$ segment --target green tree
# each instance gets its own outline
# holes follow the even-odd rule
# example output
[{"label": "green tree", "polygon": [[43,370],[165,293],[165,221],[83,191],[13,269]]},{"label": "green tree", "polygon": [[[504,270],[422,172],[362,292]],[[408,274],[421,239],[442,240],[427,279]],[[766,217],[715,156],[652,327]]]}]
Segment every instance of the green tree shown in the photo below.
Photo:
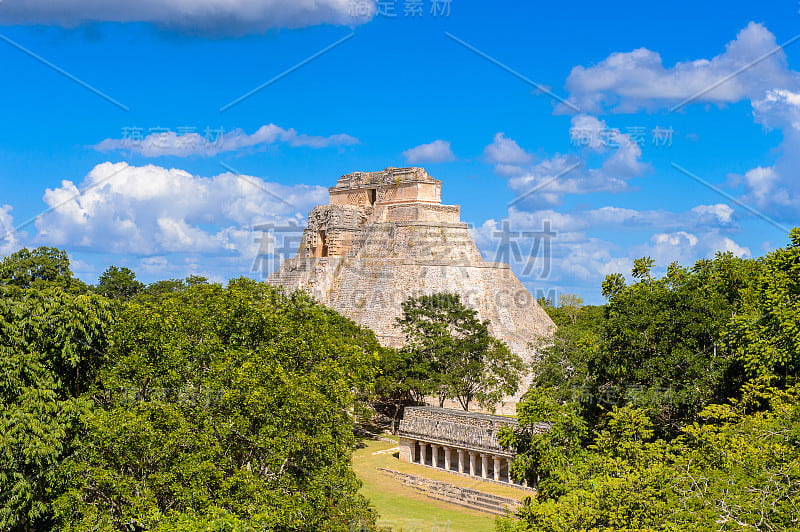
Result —
[{"label": "green tree", "polygon": [[[502,521],[497,529],[551,531],[584,530],[795,530],[800,528],[800,388],[798,381],[798,305],[800,277],[800,229],[790,234],[791,244],[757,260],[743,260],[726,253],[698,261],[691,269],[670,264],[664,277],[655,277],[650,259],[637,260],[633,284],[626,285],[621,275],[606,276],[602,292],[610,299],[599,320],[584,320],[580,312],[574,324],[559,309],[547,308],[562,325],[547,352],[545,368],[518,407],[519,429],[500,433],[500,443],[518,451],[511,474],[538,483],[536,495],[526,499],[516,521]],[[595,395],[616,386],[623,391],[610,399],[614,406],[579,404],[565,391],[578,382],[588,382]],[[674,387],[675,393],[665,402],[658,401],[651,388],[666,385]],[[584,333],[598,342],[581,357],[577,346]],[[579,429],[588,420],[586,433]]]},{"label": "green tree", "polygon": [[[515,431],[505,429],[500,436],[501,441],[519,451],[511,470],[516,477],[539,480],[536,494],[526,499],[515,520],[504,520],[499,529],[556,532],[579,530],[607,531],[618,530],[676,531],[735,530],[796,530],[800,524],[800,510],[796,503],[800,494],[800,413],[797,388],[785,390],[754,382],[745,386],[743,398],[726,404],[711,405],[700,413],[696,422],[684,428],[678,437],[669,442],[655,437],[654,425],[645,410],[630,406],[612,409],[602,420],[591,442],[576,446],[568,434],[578,418],[569,416],[574,406],[556,404],[545,396],[534,397],[521,411],[519,428]],[[551,419],[552,427],[549,434],[535,431],[540,419]]]},{"label": "green tree", "polygon": [[[553,401],[543,391],[526,399],[520,412],[520,427],[515,431],[505,429],[500,436],[500,442],[517,450],[517,456],[512,466],[512,475],[537,483],[536,495],[526,498],[517,516],[519,521],[504,522],[505,530],[529,530],[559,532],[578,530],[659,530],[670,510],[666,501],[673,472],[665,441],[652,441],[652,426],[645,411],[631,407],[616,408],[607,415],[595,436],[596,444],[586,442],[587,428],[576,403],[561,404]],[[549,420],[550,430],[541,432],[541,420]]]},{"label": "green tree", "polygon": [[559,298],[559,307],[567,316],[571,323],[575,324],[580,309],[584,306],[584,302],[583,298],[576,294],[568,293],[563,293]]},{"label": "green tree", "polygon": [[141,282],[137,281],[135,273],[126,267],[109,266],[99,278],[98,284],[96,288],[97,292],[109,298],[120,300],[127,300],[137,295],[143,290],[144,286]]},{"label": "green tree", "polygon": [[631,403],[648,409],[661,428],[674,432],[709,403],[722,401],[736,394],[743,381],[742,371],[732,352],[723,342],[729,321],[738,313],[742,300],[742,293],[751,281],[753,263],[725,253],[699,261],[690,269],[671,264],[665,276],[656,279],[650,272],[653,263],[649,258],[637,260],[634,275],[640,281],[626,286],[618,276],[608,276],[604,283],[604,291],[609,299],[602,328],[602,344],[587,365],[596,394],[610,397],[611,402]]},{"label": "green tree", "polygon": [[424,404],[424,397],[427,390],[433,391],[428,371],[429,365],[423,360],[417,357],[413,351],[404,349],[400,350],[388,348],[380,348],[381,357],[379,364],[380,371],[376,379],[374,408],[378,411],[390,416],[392,430],[396,430],[396,421],[405,406]]},{"label": "green tree", "polygon": [[185,279],[186,285],[190,287],[195,286],[199,284],[208,284],[208,278],[201,276],[192,274]]},{"label": "green tree", "polygon": [[2,406],[0,413],[0,530],[48,530],[54,528],[52,506],[58,494],[66,464],[76,459],[76,450],[92,438],[86,431],[85,421],[92,409],[92,402],[86,398],[86,392],[92,388],[101,367],[106,361],[105,351],[108,345],[112,318],[107,301],[96,295],[74,295],[63,292],[60,288],[29,289],[21,293],[0,285],[0,399]]},{"label": "green tree", "polygon": [[16,286],[22,289],[54,287],[73,293],[85,293],[87,289],[85,283],[73,277],[68,256],[66,251],[55,248],[41,246],[33,250],[24,248],[0,260],[0,284]]},{"label": "green tree", "polygon": [[[404,381],[418,383],[420,389],[414,391],[420,395],[432,393],[438,396],[441,406],[446,398],[457,399],[464,410],[468,410],[471,402],[475,401],[483,407],[490,408],[504,395],[516,393],[524,366],[523,361],[516,355],[512,354],[504,344],[489,334],[489,322],[480,320],[476,311],[464,305],[457,294],[443,293],[409,299],[402,304],[403,314],[397,321],[406,338],[406,346],[400,350],[403,364],[410,378]],[[419,375],[427,375],[427,379],[419,379]]]},{"label": "green tree", "polygon": [[552,338],[543,340],[535,344],[541,354],[532,387],[546,389],[558,401],[581,401],[585,403],[583,414],[589,422],[600,414],[596,402],[590,400],[598,395],[596,380],[589,367],[605,347],[603,338],[605,307],[585,305],[569,314],[559,307],[544,307],[557,327]]},{"label": "green tree", "polygon": [[358,492],[359,484],[350,467],[350,455],[354,447],[353,416],[360,400],[369,396],[379,356],[367,347],[376,344],[374,335],[299,293],[288,295],[264,284],[241,278],[223,286],[201,283],[155,301],[138,297],[121,306],[111,351],[115,363],[106,367],[92,396],[98,407],[85,421],[92,438],[79,448],[80,460],[68,463],[68,482],[53,506],[58,527],[63,530],[124,529],[174,530],[210,526],[281,530],[347,530],[351,521],[375,522],[367,502]]},{"label": "green tree", "polygon": [[671,446],[676,457],[672,483],[671,521],[680,529],[699,531],[713,528],[725,530],[797,530],[800,526],[800,507],[796,504],[800,497],[800,390],[797,386],[783,390],[770,385],[771,378],[759,378],[744,386],[742,398],[723,405],[712,405],[700,413],[699,420],[684,429],[682,437]]},{"label": "green tree", "polygon": [[637,279],[643,279],[652,280],[651,271],[656,262],[649,256],[633,260],[634,262],[632,272],[632,276]]},{"label": "green tree", "polygon": [[776,376],[787,386],[794,383],[800,370],[800,228],[794,228],[790,234],[790,243],[787,247],[777,249],[758,261],[758,270],[756,278],[743,295],[744,303],[741,311],[730,320],[725,345],[734,350],[736,357],[745,367],[749,377]]},{"label": "green tree", "polygon": [[159,301],[163,298],[183,291],[186,287],[185,281],[181,279],[169,279],[156,281],[146,286],[142,292],[143,297],[156,301]]}]

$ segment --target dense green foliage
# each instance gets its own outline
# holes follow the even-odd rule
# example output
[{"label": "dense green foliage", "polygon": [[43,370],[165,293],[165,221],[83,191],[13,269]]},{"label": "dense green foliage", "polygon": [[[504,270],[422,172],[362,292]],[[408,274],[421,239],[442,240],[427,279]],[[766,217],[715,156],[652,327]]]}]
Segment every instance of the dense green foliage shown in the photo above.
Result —
[{"label": "dense green foliage", "polygon": [[561,308],[546,307],[559,327],[554,342],[545,349],[545,362],[536,382],[537,387],[550,387],[559,399],[590,403],[585,414],[595,418],[612,405],[633,404],[644,408],[656,422],[659,432],[675,432],[709,404],[723,402],[737,394],[745,379],[743,359],[736,355],[735,341],[742,336],[736,324],[746,309],[746,301],[753,289],[758,272],[764,267],[762,262],[737,258],[727,253],[699,261],[690,269],[671,264],[662,278],[651,277],[649,259],[636,260],[634,271],[635,284],[626,285],[620,274],[608,275],[602,286],[609,303],[603,307]]},{"label": "dense green foliage", "polygon": [[[138,296],[110,289],[118,298],[115,304],[98,294],[76,295],[64,291],[57,277],[49,276],[44,289],[8,282],[0,287],[0,393],[2,404],[0,419],[0,530],[349,530],[353,522],[369,527],[375,518],[351,469],[350,456],[355,444],[353,419],[371,397],[379,357],[374,334],[299,294],[286,295],[264,284],[240,278],[223,287],[197,277],[187,279],[178,290],[141,290]],[[107,278],[106,288],[125,286],[133,277],[118,269]],[[49,262],[50,253],[38,255]]]},{"label": "dense green foliage", "polygon": [[142,292],[144,288],[143,283],[137,281],[135,273],[130,269],[123,267],[111,266],[100,275],[96,291],[101,294],[112,299],[127,300]]},{"label": "dense green foliage", "polygon": [[67,252],[54,248],[40,247],[33,250],[24,248],[0,260],[0,285],[15,286],[23,289],[36,288],[56,287],[72,293],[85,293],[87,289],[85,283],[73,277]]},{"label": "dense green foliage", "polygon": [[138,300],[125,307],[115,334],[114,364],[106,368],[94,397],[100,407],[86,421],[94,440],[81,449],[81,461],[70,465],[72,483],[56,504],[56,513],[67,530],[89,530],[98,522],[112,529],[136,521],[147,529],[168,527],[195,516],[228,515],[255,527],[300,530],[346,530],[348,521],[370,515],[366,501],[355,493],[359,485],[349,467],[349,454],[354,445],[351,412],[354,407],[354,392],[371,381],[376,357],[342,332],[353,325],[301,295],[286,297],[268,287],[241,278],[225,287],[197,284],[154,305]]},{"label": "dense green foliage", "polygon": [[60,288],[31,289],[21,292],[14,287],[0,286],[0,398],[2,405],[0,422],[0,530],[47,530],[53,525],[52,505],[59,491],[61,467],[88,438],[84,422],[92,407],[88,392],[97,378],[109,340],[112,318],[107,301],[96,295],[75,295],[63,292]]},{"label": "dense green foliage", "polygon": [[[372,530],[376,519],[351,468],[354,422],[376,396],[401,403],[432,395],[487,406],[516,389],[523,365],[456,296],[445,294],[409,299],[399,321],[409,344],[399,351],[379,347],[373,333],[298,294],[287,295],[264,284],[238,278],[224,287],[197,276],[142,285],[130,269],[110,267],[92,288],[73,277],[66,252],[50,248],[20,251],[0,261],[0,530],[21,530]],[[602,286],[608,304],[585,307],[578,296],[562,297],[559,306],[545,306],[559,329],[550,343],[539,346],[545,355],[533,385],[518,407],[519,429],[501,431],[500,443],[517,451],[511,475],[538,487],[514,519],[497,521],[500,530],[798,530],[800,519],[800,230],[794,229],[790,244],[759,259],[743,260],[724,253],[686,268],[671,264],[662,278],[652,276],[653,260],[635,260],[631,285],[619,275],[608,275]]]},{"label": "dense green foliage", "polygon": [[528,499],[517,520],[497,523],[500,530],[795,530],[800,528],[800,387],[797,370],[800,363],[800,230],[794,229],[790,244],[759,259],[743,260],[724,253],[686,269],[673,264],[662,279],[651,276],[652,261],[648,258],[635,261],[631,286],[619,275],[608,276],[602,286],[609,303],[603,307],[547,308],[560,327],[552,345],[546,347],[543,370],[518,408],[520,429],[502,431],[501,443],[518,451],[511,474],[537,484],[536,496]]},{"label": "dense green foliage", "polygon": [[783,385],[797,378],[800,370],[800,327],[797,320],[800,315],[800,228],[794,228],[791,233],[790,245],[772,252],[758,262],[757,272],[743,296],[742,312],[732,318],[728,328],[730,333],[725,343],[734,351],[738,360],[745,366],[748,376],[776,376]]},{"label": "dense green foliage", "polygon": [[441,405],[446,399],[456,399],[465,411],[473,400],[486,409],[493,407],[502,396],[516,393],[524,364],[518,356],[511,353],[505,344],[489,335],[489,321],[480,321],[476,311],[464,305],[457,294],[435,294],[409,299],[402,304],[403,315],[397,321],[406,338],[406,345],[386,364],[392,380],[402,390],[419,399],[426,395],[438,396]]},{"label": "dense green foliage", "polygon": [[746,385],[743,399],[724,405],[713,405],[701,412],[696,422],[684,427],[679,436],[669,441],[654,437],[655,428],[644,410],[632,406],[614,407],[597,427],[591,445],[577,444],[586,426],[573,405],[553,404],[541,396],[529,396],[519,410],[522,426],[531,427],[538,421],[547,420],[553,423],[552,430],[545,434],[505,433],[505,444],[519,447],[522,453],[512,471],[533,481],[539,476],[537,496],[527,499],[516,523],[507,521],[498,525],[501,530],[567,531],[578,530],[796,530],[800,525],[800,409],[800,388],[782,391],[757,383]]}]

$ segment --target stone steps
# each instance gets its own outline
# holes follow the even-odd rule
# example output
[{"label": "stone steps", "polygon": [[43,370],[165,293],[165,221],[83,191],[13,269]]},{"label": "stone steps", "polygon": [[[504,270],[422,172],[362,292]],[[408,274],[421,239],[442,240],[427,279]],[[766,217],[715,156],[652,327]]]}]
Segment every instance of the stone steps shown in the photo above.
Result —
[{"label": "stone steps", "polygon": [[378,468],[381,472],[399,480],[404,484],[422,492],[427,496],[433,499],[458,505],[475,510],[496,515],[506,515],[506,513],[516,511],[522,504],[520,500],[512,498],[499,496],[477,490],[456,485],[390,469]]}]

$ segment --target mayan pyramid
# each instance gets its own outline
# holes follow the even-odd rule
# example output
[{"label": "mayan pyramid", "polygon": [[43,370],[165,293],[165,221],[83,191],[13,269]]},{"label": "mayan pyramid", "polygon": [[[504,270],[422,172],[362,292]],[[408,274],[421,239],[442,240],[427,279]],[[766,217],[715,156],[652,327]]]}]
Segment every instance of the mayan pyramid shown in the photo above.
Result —
[{"label": "mayan pyramid", "polygon": [[[550,335],[555,325],[506,264],[483,261],[465,223],[461,222],[459,205],[441,205],[441,181],[433,178],[422,168],[389,168],[376,172],[356,172],[342,176],[329,191],[329,204],[312,209],[296,257],[283,260],[279,270],[269,275],[268,282],[288,290],[301,289],[323,304],[373,330],[384,346],[398,347],[405,341],[394,321],[401,313],[401,304],[409,297],[440,292],[456,293],[485,320],[489,320],[491,333],[527,362],[535,364],[537,357],[529,342]],[[515,397],[506,397],[497,407],[499,413],[513,413],[518,398],[529,386],[530,374]]]}]

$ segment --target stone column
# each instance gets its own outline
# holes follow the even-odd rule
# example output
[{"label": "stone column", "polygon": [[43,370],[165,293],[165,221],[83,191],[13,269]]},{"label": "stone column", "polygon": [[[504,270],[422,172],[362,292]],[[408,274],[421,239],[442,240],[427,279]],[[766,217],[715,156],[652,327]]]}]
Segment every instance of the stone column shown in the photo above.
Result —
[{"label": "stone column", "polygon": [[438,466],[438,455],[439,445],[433,444],[431,444],[432,452],[432,467],[437,468]]},{"label": "stone column", "polygon": [[480,454],[481,460],[481,477],[484,478],[488,478],[488,455],[487,455],[483,453]]},{"label": "stone column", "polygon": [[500,480],[500,471],[501,457],[497,456],[493,456],[493,474],[495,482]]},{"label": "stone column", "polygon": [[465,472],[464,469],[464,459],[465,451],[461,449],[458,449],[458,472],[463,474]]},{"label": "stone column", "polygon": [[469,452],[469,474],[473,476],[477,476],[476,465],[477,453],[470,451]]},{"label": "stone column", "polygon": [[448,446],[443,446],[445,462],[445,469],[448,471],[452,470],[451,469],[451,450]]},{"label": "stone column", "polygon": [[507,479],[508,483],[513,484],[514,482],[511,476],[511,467],[513,459],[512,458],[508,458],[506,459],[507,467]]},{"label": "stone column", "polygon": [[423,442],[420,442],[420,462],[418,462],[422,465],[425,465],[426,459],[427,443]]},{"label": "stone column", "polygon": [[414,462],[414,448],[415,440],[401,436],[399,438],[399,460],[406,462]]}]

